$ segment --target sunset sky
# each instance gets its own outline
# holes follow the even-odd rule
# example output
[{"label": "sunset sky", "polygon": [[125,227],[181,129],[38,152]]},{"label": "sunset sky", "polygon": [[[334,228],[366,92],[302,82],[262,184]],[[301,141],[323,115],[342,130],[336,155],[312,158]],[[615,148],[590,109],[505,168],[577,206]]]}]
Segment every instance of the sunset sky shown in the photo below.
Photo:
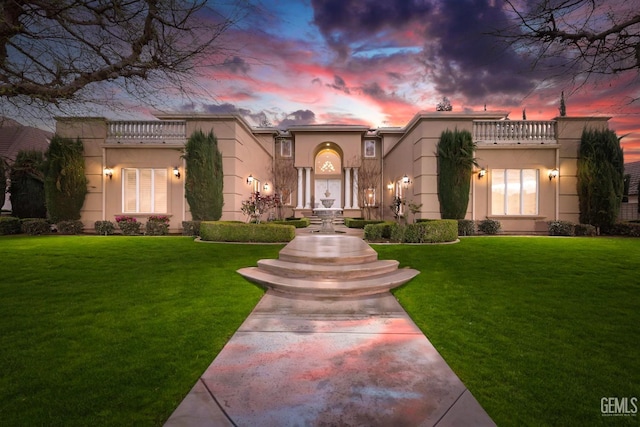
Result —
[{"label": "sunset sky", "polygon": [[295,124],[344,123],[364,124],[372,127],[403,126],[419,111],[435,111],[436,104],[445,96],[449,98],[455,112],[490,110],[509,111],[511,119],[520,120],[524,108],[528,120],[548,120],[557,117],[561,91],[564,91],[568,116],[611,116],[610,127],[619,135],[630,134],[623,139],[626,162],[640,160],[640,87],[637,71],[584,84],[573,81],[557,71],[533,70],[531,61],[488,33],[508,22],[500,0],[262,0],[254,10],[227,33],[224,42],[229,49],[220,60],[222,66],[209,68],[197,83],[207,95],[197,96],[188,103],[176,100],[175,110],[204,112],[239,112],[256,125],[264,119],[279,127]]}]

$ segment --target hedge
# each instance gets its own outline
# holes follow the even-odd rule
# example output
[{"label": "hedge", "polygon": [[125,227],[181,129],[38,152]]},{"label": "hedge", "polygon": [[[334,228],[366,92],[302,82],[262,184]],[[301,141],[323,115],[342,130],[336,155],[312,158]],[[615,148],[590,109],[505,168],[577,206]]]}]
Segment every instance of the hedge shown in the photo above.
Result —
[{"label": "hedge", "polygon": [[241,242],[257,242],[264,243],[289,242],[295,238],[295,226],[269,223],[255,224],[251,224],[222,221],[203,221],[200,226],[200,234],[201,240],[208,241]]},{"label": "hedge", "polygon": [[0,216],[0,235],[20,234],[21,230],[21,221],[19,218],[10,216]]},{"label": "hedge", "polygon": [[371,241],[381,241],[388,240],[392,242],[403,243],[439,243],[456,241],[458,236],[458,222],[455,220],[427,220],[412,224],[402,225],[395,223],[370,224],[365,227],[365,239]]},{"label": "hedge", "polygon": [[292,225],[296,228],[305,228],[309,226],[310,224],[310,219],[305,217],[297,219],[293,219],[279,220],[271,221],[270,224],[288,225]]},{"label": "hedge", "polygon": [[366,225],[383,223],[385,221],[379,220],[367,220],[359,218],[344,218],[344,222],[345,226],[349,228],[353,228],[364,229]]},{"label": "hedge", "polygon": [[46,234],[50,233],[51,227],[49,221],[45,219],[39,218],[26,218],[21,220],[21,231],[26,234],[33,235],[37,235]]},{"label": "hedge", "polygon": [[60,234],[71,235],[78,235],[83,233],[84,227],[83,222],[79,220],[68,220],[66,221],[61,221],[56,224],[57,229]]}]

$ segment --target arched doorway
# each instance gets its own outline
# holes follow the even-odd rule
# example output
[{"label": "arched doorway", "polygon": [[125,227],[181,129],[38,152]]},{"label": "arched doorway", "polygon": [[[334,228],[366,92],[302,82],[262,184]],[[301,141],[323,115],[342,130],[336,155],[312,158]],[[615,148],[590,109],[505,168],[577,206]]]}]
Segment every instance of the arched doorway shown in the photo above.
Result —
[{"label": "arched doorway", "polygon": [[327,198],[335,200],[332,207],[342,207],[342,160],[339,152],[331,146],[328,142],[325,148],[320,149],[316,155],[314,166],[315,183],[314,190],[314,207],[318,207],[321,203],[320,200]]}]

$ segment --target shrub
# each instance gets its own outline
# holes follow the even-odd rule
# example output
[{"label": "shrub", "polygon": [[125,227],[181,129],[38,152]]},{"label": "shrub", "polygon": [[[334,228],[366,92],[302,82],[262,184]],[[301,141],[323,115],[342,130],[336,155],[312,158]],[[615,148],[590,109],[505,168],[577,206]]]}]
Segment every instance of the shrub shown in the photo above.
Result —
[{"label": "shrub", "polygon": [[168,233],[170,221],[169,217],[165,215],[150,215],[145,226],[145,234],[154,236],[161,235],[167,235]]},{"label": "shrub", "polygon": [[12,214],[19,218],[46,218],[46,212],[43,165],[44,161],[43,153],[38,151],[30,150],[19,151],[13,164],[10,173],[11,184],[9,189],[12,207]]},{"label": "shrub", "polygon": [[575,236],[596,236],[597,232],[596,227],[592,225],[588,224],[576,224],[574,228],[574,232]]},{"label": "shrub", "polygon": [[469,131],[456,129],[452,131],[448,129],[442,132],[437,147],[437,156],[438,173],[437,180],[441,217],[445,219],[464,219],[467,210],[470,190],[472,169],[475,164],[474,156],[475,144]]},{"label": "shrub", "polygon": [[193,220],[219,220],[222,214],[223,200],[223,174],[222,155],[218,148],[218,141],[212,131],[206,135],[199,129],[192,134],[186,144],[184,158],[186,162],[185,196],[190,207]]},{"label": "shrub", "polygon": [[259,242],[264,243],[287,242],[291,241],[295,236],[295,227],[290,225],[285,225],[268,223],[264,224],[251,224],[222,221],[202,221],[200,228],[200,235],[202,240],[209,241],[244,242]]},{"label": "shrub", "polygon": [[458,235],[461,236],[470,236],[475,235],[475,221],[472,220],[460,219],[458,221]]},{"label": "shrub", "polygon": [[26,234],[33,235],[37,235],[46,234],[50,233],[51,229],[50,224],[47,219],[39,218],[27,218],[22,220],[21,227],[21,231]]},{"label": "shrub", "polygon": [[82,221],[78,220],[71,220],[67,221],[61,221],[56,224],[57,229],[59,233],[69,235],[73,235],[82,234],[84,229],[84,225]]},{"label": "shrub", "polygon": [[94,225],[95,230],[97,235],[110,235],[114,234],[115,230],[115,225],[113,222],[109,221],[96,221]]},{"label": "shrub", "polygon": [[377,222],[364,225],[364,239],[369,241],[376,242],[390,240],[391,236],[391,232],[392,226],[397,225],[395,222],[382,221],[384,222]]},{"label": "shrub", "polygon": [[294,219],[278,220],[269,222],[272,224],[291,225],[292,225],[296,228],[305,228],[309,226],[310,222],[309,218],[303,217],[305,218]]},{"label": "shrub", "polygon": [[455,241],[457,238],[457,220],[424,220],[417,223],[402,225],[395,223],[373,224],[365,226],[365,239],[372,241],[382,241],[386,239],[398,243],[438,243]]},{"label": "shrub", "polygon": [[499,221],[490,219],[486,219],[481,221],[478,225],[478,230],[483,233],[489,235],[494,235],[499,233],[501,229],[501,225]]},{"label": "shrub", "polygon": [[2,216],[0,219],[0,235],[4,235],[17,234],[21,232],[21,222],[19,218],[10,216]]},{"label": "shrub", "polygon": [[46,154],[45,173],[46,173],[44,182],[47,212],[49,219],[56,224],[64,221],[79,220],[81,215],[80,211],[84,203],[87,192],[88,181],[85,172],[85,161],[83,155],[83,142],[79,139],[73,140],[55,135],[52,139]]},{"label": "shrub", "polygon": [[548,232],[549,236],[573,236],[575,233],[575,226],[572,222],[566,221],[552,221],[548,223]]},{"label": "shrub", "polygon": [[611,235],[623,236],[634,237],[640,237],[640,224],[636,223],[626,222],[620,222],[606,229],[606,234]]},{"label": "shrub", "polygon": [[383,223],[385,221],[379,220],[367,220],[359,218],[344,218],[345,226],[349,228],[353,228],[364,229],[366,225]]},{"label": "shrub", "polygon": [[127,216],[116,216],[116,221],[120,229],[124,235],[140,235],[141,222],[140,224],[135,217]]},{"label": "shrub", "polygon": [[201,221],[182,221],[182,235],[185,236],[199,236],[200,234],[200,227]]}]

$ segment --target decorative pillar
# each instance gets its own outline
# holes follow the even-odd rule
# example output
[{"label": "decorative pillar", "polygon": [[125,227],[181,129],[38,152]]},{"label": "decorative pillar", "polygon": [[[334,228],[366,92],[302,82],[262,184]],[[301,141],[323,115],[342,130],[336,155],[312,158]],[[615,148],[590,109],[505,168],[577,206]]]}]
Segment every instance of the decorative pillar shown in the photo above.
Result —
[{"label": "decorative pillar", "polygon": [[297,184],[297,202],[296,209],[302,209],[303,207],[303,168],[297,168],[298,175]]},{"label": "decorative pillar", "polygon": [[311,168],[309,167],[305,167],[306,174],[305,175],[305,204],[304,208],[307,209],[311,209]]},{"label": "decorative pillar", "polygon": [[353,209],[359,209],[358,200],[358,168],[353,168],[353,200]]},{"label": "decorative pillar", "polygon": [[344,209],[351,209],[351,169],[353,168],[346,167],[345,170],[345,181],[344,188],[345,200]]}]

